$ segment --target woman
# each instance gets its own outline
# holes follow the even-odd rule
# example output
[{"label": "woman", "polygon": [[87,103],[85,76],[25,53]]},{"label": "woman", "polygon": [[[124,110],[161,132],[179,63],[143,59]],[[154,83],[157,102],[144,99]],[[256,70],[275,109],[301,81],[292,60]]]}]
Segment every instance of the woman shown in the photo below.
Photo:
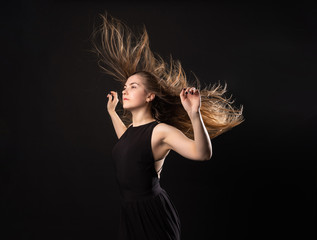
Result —
[{"label": "woman", "polygon": [[101,15],[103,22],[100,28],[94,32],[94,39],[101,37],[101,45],[93,41],[95,51],[99,57],[99,66],[123,85],[122,98],[123,113],[121,117],[117,114],[116,108],[120,98],[115,90],[108,93],[107,109],[112,121],[118,140],[113,149],[117,181],[120,188],[121,198],[121,211],[119,235],[119,239],[154,240],[180,239],[181,234],[179,214],[166,192],[160,185],[160,176],[165,159],[169,152],[173,150],[184,157],[192,160],[201,161],[209,160],[212,155],[211,139],[239,124],[243,121],[242,108],[236,109],[231,106],[231,102],[223,96],[227,89],[218,84],[199,91],[199,82],[196,78],[196,87],[190,87],[179,61],[172,61],[168,64],[159,56],[154,56],[149,47],[149,40],[145,27],[141,36],[134,35],[130,29],[120,21],[106,15]]}]

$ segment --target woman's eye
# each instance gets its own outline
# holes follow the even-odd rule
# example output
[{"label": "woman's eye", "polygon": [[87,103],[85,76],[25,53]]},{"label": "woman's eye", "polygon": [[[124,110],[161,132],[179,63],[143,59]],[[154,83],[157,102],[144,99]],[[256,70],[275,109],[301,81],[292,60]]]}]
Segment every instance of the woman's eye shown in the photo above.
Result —
[{"label": "woman's eye", "polygon": [[[128,87],[124,87],[122,91],[126,90],[127,88]],[[132,86],[129,88],[136,88],[136,86]]]}]

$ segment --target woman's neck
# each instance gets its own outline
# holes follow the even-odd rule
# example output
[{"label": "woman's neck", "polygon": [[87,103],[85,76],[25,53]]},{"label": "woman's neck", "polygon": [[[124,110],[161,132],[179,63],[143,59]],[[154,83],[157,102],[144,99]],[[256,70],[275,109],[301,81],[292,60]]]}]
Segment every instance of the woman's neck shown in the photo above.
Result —
[{"label": "woman's neck", "polygon": [[133,126],[136,126],[145,124],[155,120],[152,115],[150,111],[138,111],[136,112],[132,112],[132,120]]}]

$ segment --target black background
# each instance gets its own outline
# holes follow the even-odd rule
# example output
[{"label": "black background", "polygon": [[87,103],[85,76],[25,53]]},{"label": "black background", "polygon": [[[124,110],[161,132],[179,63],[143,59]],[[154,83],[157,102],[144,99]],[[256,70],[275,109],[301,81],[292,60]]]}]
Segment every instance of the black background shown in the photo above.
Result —
[{"label": "black background", "polygon": [[91,48],[90,37],[94,24],[101,23],[98,14],[107,11],[113,16],[122,20],[136,31],[144,24],[149,32],[151,49],[167,60],[170,54],[181,61],[188,75],[193,71],[204,84],[220,82],[228,84],[228,95],[233,94],[236,106],[243,105],[245,120],[241,125],[212,140],[214,157],[208,162],[197,162],[186,159],[173,152],[167,157],[161,177],[161,185],[169,194],[177,208],[181,218],[183,240],[200,239],[285,239],[290,236],[299,239],[314,239],[316,152],[316,102],[316,9],[312,5],[303,3],[294,5],[260,3],[248,4],[167,1],[148,2],[106,1],[26,1],[2,3],[1,26],[2,43],[1,60],[1,116],[0,121],[1,139],[1,216],[4,222],[1,226],[1,239],[115,239],[119,217],[119,192],[116,184],[111,154],[116,138],[110,119],[106,111],[106,93],[110,90],[121,91],[118,85],[98,68],[96,56],[88,52]]}]

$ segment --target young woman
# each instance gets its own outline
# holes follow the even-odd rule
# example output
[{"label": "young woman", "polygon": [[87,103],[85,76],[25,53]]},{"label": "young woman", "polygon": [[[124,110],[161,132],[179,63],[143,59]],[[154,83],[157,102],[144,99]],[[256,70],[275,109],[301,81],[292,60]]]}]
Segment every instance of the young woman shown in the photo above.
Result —
[{"label": "young woman", "polygon": [[[198,78],[195,87],[189,85],[184,72],[179,61],[171,60],[169,65],[159,56],[154,56],[149,47],[149,40],[145,27],[141,36],[134,35],[130,29],[120,21],[106,15],[101,15],[103,22],[100,28],[94,32],[94,48],[100,59],[99,66],[109,74],[122,83],[122,99],[114,90],[108,93],[107,109],[112,121],[118,140],[114,147],[112,152],[115,163],[115,169],[122,200],[119,234],[119,239],[154,240],[173,240],[180,239],[181,233],[181,226],[178,212],[166,192],[160,185],[160,176],[167,154],[172,150],[186,158],[197,161],[205,161],[210,159],[212,155],[211,139],[239,124],[243,121],[242,108],[236,109],[230,104],[234,103],[223,96],[226,91],[220,84],[200,90]],[[116,112],[117,103],[122,100],[123,113],[120,117]],[[97,44],[96,38],[101,38],[101,44]]]}]

